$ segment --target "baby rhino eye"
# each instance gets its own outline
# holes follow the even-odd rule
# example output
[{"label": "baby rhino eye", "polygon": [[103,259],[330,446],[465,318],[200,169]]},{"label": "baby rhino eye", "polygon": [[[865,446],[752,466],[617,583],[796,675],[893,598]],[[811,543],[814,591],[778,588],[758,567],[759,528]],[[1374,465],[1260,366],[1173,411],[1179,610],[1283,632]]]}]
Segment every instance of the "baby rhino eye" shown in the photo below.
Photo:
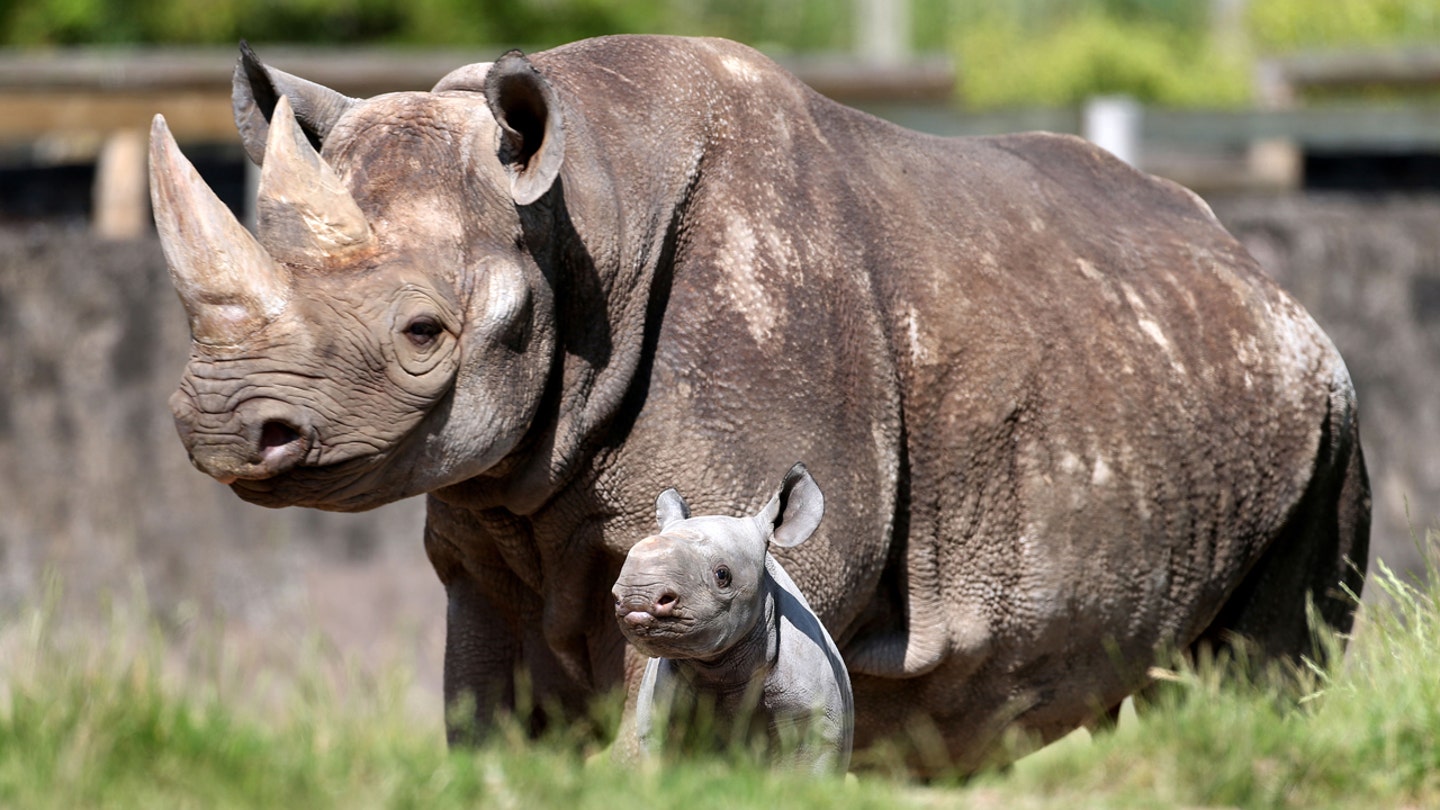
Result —
[{"label": "baby rhino eye", "polygon": [[731,583],[731,572],[727,566],[721,565],[716,568],[714,572],[715,580],[718,586],[722,588],[728,588]]}]

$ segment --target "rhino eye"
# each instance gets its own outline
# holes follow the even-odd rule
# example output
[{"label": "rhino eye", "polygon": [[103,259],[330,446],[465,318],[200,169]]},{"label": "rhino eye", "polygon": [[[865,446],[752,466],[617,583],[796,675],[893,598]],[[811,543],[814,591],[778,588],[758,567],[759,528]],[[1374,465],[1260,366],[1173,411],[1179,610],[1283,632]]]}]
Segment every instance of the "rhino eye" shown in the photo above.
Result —
[{"label": "rhino eye", "polygon": [[722,588],[729,588],[732,578],[730,570],[727,566],[721,565],[716,568],[714,572],[715,580],[718,586]]},{"label": "rhino eye", "polygon": [[421,317],[409,323],[403,331],[412,344],[419,348],[425,348],[434,343],[443,330],[440,324],[431,318],[427,317]]}]

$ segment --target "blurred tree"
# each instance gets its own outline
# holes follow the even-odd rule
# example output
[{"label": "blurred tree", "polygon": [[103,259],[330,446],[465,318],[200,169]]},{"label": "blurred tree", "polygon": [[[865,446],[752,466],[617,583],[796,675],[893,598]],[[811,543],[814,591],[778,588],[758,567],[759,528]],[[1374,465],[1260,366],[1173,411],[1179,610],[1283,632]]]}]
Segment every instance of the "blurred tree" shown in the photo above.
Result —
[{"label": "blurred tree", "polygon": [[1126,94],[1142,102],[1186,106],[1224,106],[1248,101],[1250,87],[1248,54],[1216,46],[1211,18],[1214,0],[982,0],[967,4],[951,44],[961,66],[962,97],[968,104],[979,107],[1030,104],[1075,104],[1095,95]]},{"label": "blurred tree", "polygon": [[[1069,104],[1097,94],[1126,93],[1144,102],[1174,105],[1234,105],[1249,100],[1251,66],[1256,55],[1315,47],[1369,47],[1424,42],[1440,44],[1440,0],[1211,0],[902,0],[910,3],[911,45],[916,52],[949,50],[960,65],[962,97],[972,105]],[[473,46],[520,45],[537,48],[604,33],[641,32],[725,36],[774,52],[853,50],[855,3],[844,0],[0,0],[0,45],[233,43],[243,37],[259,43],[373,44]]]},{"label": "blurred tree", "polygon": [[1322,7],[1305,0],[1250,0],[1249,26],[1258,45],[1270,51],[1289,51],[1311,48],[1343,48],[1427,44],[1440,46],[1440,0],[1327,0]]},{"label": "blurred tree", "polygon": [[90,43],[231,43],[242,37],[257,41],[334,44],[366,42],[446,45],[516,43],[545,46],[606,33],[643,32],[725,36],[781,50],[848,49],[851,36],[848,4],[825,0],[464,0],[47,0],[11,0],[0,6],[0,45],[60,45]]}]

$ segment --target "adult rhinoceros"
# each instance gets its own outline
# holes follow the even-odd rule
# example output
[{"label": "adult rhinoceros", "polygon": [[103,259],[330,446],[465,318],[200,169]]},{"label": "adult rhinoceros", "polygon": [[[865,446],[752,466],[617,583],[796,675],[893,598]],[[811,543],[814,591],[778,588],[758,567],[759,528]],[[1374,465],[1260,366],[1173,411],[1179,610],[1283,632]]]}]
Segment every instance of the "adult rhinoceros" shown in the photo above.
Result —
[{"label": "adult rhinoceros", "polygon": [[824,99],[754,50],[719,39],[606,37],[456,70],[431,90],[356,100],[264,65],[245,49],[236,72],[235,113],[248,154],[261,166],[257,241],[223,209],[156,119],[150,153],[156,220],[193,335],[192,355],[172,407],[193,463],[252,503],[353,511],[428,492],[427,551],[448,595],[445,698],[474,694],[479,726],[514,701],[517,670],[528,676],[537,701],[569,709],[641,672],[616,631],[608,592],[631,543],[651,533],[653,493],[675,486],[703,512],[746,514],[770,495],[763,485],[803,458],[825,489],[828,514],[818,535],[782,559],[840,645],[854,680],[858,745],[901,730],[917,715],[934,722],[961,768],[980,761],[1002,718],[1054,738],[1142,687],[1157,650],[1249,635],[1271,657],[1309,653],[1306,598],[1331,627],[1348,628],[1368,545],[1369,500],[1350,378],[1332,343],[1187,190],[1136,171],[1074,137],[1040,134],[946,140],[907,131]]}]

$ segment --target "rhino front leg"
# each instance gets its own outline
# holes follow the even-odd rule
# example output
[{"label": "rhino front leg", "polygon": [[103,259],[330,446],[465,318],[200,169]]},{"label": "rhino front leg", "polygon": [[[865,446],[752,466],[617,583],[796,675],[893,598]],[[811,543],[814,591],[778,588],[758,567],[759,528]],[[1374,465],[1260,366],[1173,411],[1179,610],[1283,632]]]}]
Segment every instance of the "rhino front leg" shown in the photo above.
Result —
[{"label": "rhino front leg", "polygon": [[521,646],[506,621],[500,618],[490,601],[472,577],[462,575],[446,583],[448,601],[446,642],[443,674],[447,737],[451,745],[473,743],[489,731],[498,715],[514,711],[516,703],[515,674]]},{"label": "rhino front leg", "polygon": [[525,671],[526,627],[537,626],[542,606],[538,595],[526,587],[521,576],[512,569],[499,549],[507,543],[517,545],[511,524],[483,520],[479,514],[431,495],[428,501],[425,534],[426,553],[447,593],[447,628],[443,676],[447,737],[452,745],[477,741],[487,735],[500,717],[515,713],[524,688],[519,688],[518,673]]},{"label": "rhino front leg", "polygon": [[508,573],[493,572],[487,577],[460,576],[447,583],[448,604],[444,686],[447,714],[447,733],[451,744],[473,742],[483,737],[502,716],[511,715],[533,736],[539,736],[554,722],[574,723],[585,719],[590,691],[570,674],[545,639],[541,629],[542,601]]}]

